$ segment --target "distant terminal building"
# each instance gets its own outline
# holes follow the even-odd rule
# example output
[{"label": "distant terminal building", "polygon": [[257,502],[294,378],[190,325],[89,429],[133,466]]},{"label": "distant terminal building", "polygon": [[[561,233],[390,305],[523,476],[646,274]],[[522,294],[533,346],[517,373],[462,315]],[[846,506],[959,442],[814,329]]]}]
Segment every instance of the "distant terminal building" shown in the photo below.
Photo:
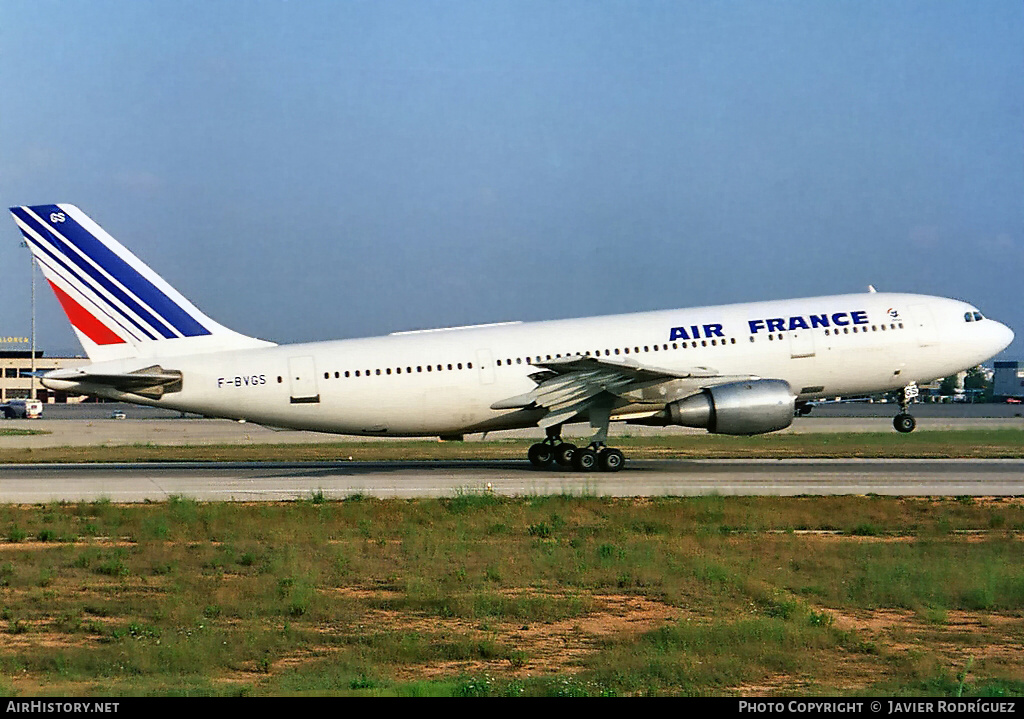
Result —
[{"label": "distant terminal building", "polygon": [[996,400],[1010,398],[1024,398],[1024,367],[1021,362],[1015,361],[994,361],[993,395]]},{"label": "distant terminal building", "polygon": [[[86,398],[80,395],[69,395],[65,392],[54,392],[43,387],[38,378],[33,378],[31,373],[33,366],[32,349],[0,349],[0,403],[13,399],[22,399],[35,398],[47,403],[78,402]],[[82,357],[45,357],[43,351],[35,350],[35,368],[37,373],[56,369],[73,368],[87,364],[89,360]]]}]

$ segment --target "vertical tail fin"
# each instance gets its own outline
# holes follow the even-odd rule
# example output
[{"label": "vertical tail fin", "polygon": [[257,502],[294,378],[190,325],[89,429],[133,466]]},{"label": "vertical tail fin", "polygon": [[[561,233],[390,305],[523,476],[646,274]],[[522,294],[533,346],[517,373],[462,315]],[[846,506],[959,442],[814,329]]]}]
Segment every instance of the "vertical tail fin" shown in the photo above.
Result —
[{"label": "vertical tail fin", "polygon": [[89,357],[95,362],[136,357],[154,357],[266,346],[273,344],[242,335],[214,322],[74,205],[12,206],[11,211],[45,277],[53,289]]}]

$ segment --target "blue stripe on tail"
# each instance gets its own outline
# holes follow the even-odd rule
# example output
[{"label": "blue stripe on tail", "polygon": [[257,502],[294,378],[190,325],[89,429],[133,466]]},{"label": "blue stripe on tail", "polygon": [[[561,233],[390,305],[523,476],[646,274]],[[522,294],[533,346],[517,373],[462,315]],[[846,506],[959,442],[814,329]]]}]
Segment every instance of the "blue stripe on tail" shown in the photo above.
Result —
[{"label": "blue stripe on tail", "polygon": [[[83,286],[88,288],[103,300],[108,312],[116,314],[149,339],[158,339],[151,331],[110,301],[97,283],[102,282],[128,306],[137,310],[137,314],[166,333],[171,332],[160,325],[156,318],[147,312],[88,264],[83,262],[75,254],[69,255],[66,246],[42,225],[20,207],[9,208],[19,219],[36,233],[41,235],[50,243],[60,249],[59,255],[39,242],[26,230],[22,230],[25,239],[62,269],[51,268],[58,273],[74,279]],[[83,271],[88,272],[89,278],[79,268],[85,264]],[[67,264],[74,261],[74,266]]]},{"label": "blue stripe on tail", "polygon": [[[98,239],[55,205],[43,205],[29,208],[37,215],[43,218],[62,216],[65,220],[54,226],[66,239],[155,312],[164,322],[155,321],[151,314],[141,307],[116,286],[69,250],[64,250],[65,255],[107,290],[168,338],[176,336],[163,325],[170,325],[185,337],[209,335],[210,331]],[[51,241],[63,249],[63,244],[44,223],[43,228]],[[22,220],[31,221],[31,217],[22,216]],[[29,222],[36,227],[37,223]]]}]

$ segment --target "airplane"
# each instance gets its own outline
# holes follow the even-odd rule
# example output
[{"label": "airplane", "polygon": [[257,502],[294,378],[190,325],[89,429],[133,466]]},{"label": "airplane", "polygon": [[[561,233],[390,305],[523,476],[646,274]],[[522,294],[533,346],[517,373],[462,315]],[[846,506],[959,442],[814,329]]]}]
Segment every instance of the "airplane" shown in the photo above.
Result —
[{"label": "airplane", "polygon": [[[528,460],[539,469],[556,463],[580,471],[619,471],[625,464],[623,452],[607,445],[609,422],[704,428],[715,434],[752,435],[785,429],[818,398],[897,390],[900,409],[892,424],[900,432],[911,432],[917,424],[908,407],[917,394],[917,384],[973,367],[1007,348],[1014,332],[965,301],[925,295],[875,292],[679,309],[542,322],[513,322],[401,332],[377,337],[282,345],[237,333],[208,317],[80,210],[69,203],[9,208],[91,361],[87,366],[45,372],[40,382],[50,389],[284,428],[364,436],[463,438],[464,434],[533,427],[544,428],[546,439],[529,447]],[[582,448],[562,439],[563,425],[588,421],[595,434]]]}]

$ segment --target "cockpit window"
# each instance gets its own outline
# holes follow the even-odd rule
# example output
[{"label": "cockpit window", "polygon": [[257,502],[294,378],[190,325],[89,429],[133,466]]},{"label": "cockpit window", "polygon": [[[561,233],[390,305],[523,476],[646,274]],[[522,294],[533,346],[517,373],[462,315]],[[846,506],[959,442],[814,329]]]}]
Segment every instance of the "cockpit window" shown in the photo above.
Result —
[{"label": "cockpit window", "polygon": [[973,316],[971,312],[967,312],[964,314],[964,318],[965,322],[972,322],[973,320]]},{"label": "cockpit window", "polygon": [[973,311],[973,317],[975,321],[979,321],[984,319],[983,315],[979,312],[975,311],[974,313]]}]

